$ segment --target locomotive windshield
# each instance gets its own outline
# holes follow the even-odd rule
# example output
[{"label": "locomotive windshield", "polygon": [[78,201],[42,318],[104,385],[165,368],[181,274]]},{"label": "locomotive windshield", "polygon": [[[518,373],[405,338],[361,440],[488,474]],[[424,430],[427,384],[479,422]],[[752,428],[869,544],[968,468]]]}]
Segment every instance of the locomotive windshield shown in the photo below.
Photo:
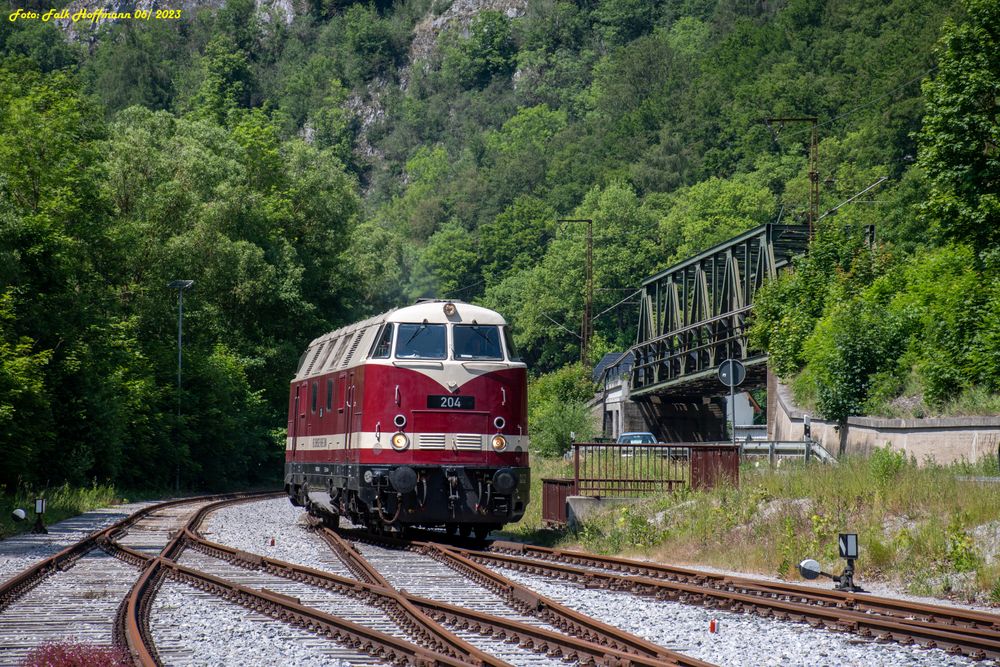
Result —
[{"label": "locomotive windshield", "polygon": [[396,357],[402,359],[446,359],[447,355],[446,332],[446,324],[429,324],[425,322],[417,324],[403,323],[398,325],[396,349]]},{"label": "locomotive windshield", "polygon": [[455,325],[453,329],[454,347],[454,359],[459,360],[503,360],[503,354],[501,348],[498,327],[472,324],[470,325]]}]

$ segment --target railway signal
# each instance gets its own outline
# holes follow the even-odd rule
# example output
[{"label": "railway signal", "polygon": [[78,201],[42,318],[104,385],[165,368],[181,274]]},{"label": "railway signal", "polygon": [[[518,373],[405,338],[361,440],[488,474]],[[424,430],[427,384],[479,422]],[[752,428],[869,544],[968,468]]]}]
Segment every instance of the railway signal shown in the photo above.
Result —
[{"label": "railway signal", "polygon": [[46,508],[46,498],[37,498],[35,501],[35,507],[36,519],[35,524],[32,529],[32,533],[41,534],[47,534],[48,532],[43,523],[42,517]]},{"label": "railway signal", "polygon": [[853,582],[854,562],[858,557],[859,552],[857,534],[852,533],[838,534],[838,549],[840,557],[847,560],[847,566],[839,576],[823,572],[819,563],[814,559],[806,559],[799,563],[798,568],[802,577],[808,580],[813,580],[821,576],[825,576],[836,582],[835,589],[850,592],[863,592],[862,588]]}]

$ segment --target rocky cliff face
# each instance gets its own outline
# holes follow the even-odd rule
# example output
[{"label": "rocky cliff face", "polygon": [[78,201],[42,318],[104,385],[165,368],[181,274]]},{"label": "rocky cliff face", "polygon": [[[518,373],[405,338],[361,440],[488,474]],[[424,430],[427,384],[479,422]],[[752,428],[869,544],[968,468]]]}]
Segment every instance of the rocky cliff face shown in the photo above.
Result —
[{"label": "rocky cliff face", "polygon": [[[180,10],[182,18],[188,16],[201,9],[219,9],[225,4],[225,0],[74,0],[66,8],[66,13],[72,18],[55,20],[72,40],[94,41],[99,26],[111,21],[122,20],[142,21],[175,20],[170,18],[158,18],[156,14],[157,10]],[[255,0],[257,10],[262,22],[280,21],[288,25],[293,21],[298,11],[295,0]],[[149,19],[137,18],[137,11],[149,12]],[[113,17],[128,14],[131,18],[126,19]],[[86,13],[81,17],[80,12]]]},{"label": "rocky cliff face", "polygon": [[477,14],[484,11],[497,11],[503,13],[510,18],[516,18],[525,15],[528,0],[455,0],[443,12],[435,13],[433,6],[430,13],[415,26],[409,53],[409,58],[411,65],[419,61],[426,61],[433,52],[440,34],[446,30],[457,28],[467,36],[470,23]]}]

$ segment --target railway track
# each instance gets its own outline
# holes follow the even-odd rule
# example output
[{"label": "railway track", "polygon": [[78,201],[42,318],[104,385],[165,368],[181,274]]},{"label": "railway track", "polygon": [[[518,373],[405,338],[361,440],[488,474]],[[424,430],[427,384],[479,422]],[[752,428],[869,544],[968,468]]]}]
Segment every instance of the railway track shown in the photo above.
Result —
[{"label": "railway track", "polygon": [[[414,564],[414,552],[405,553],[408,543],[396,540],[371,538],[368,542],[371,546],[388,547],[378,557],[378,566],[366,559],[354,542],[348,542],[335,531],[318,526],[317,530],[345,560],[353,561],[362,577],[386,581],[385,570],[398,581],[417,585],[432,597],[419,597],[408,591],[401,593],[425,613],[440,621],[466,628],[566,660],[575,660],[584,664],[682,665],[705,667],[710,664],[661,647],[568,609],[494,573],[471,573],[461,568],[449,568],[482,587],[472,591],[473,599],[469,599],[468,586],[459,588],[454,577],[445,575],[431,563]],[[453,604],[447,600],[455,590],[462,590],[463,602],[479,609]],[[365,538],[364,534],[351,532],[352,537]],[[445,557],[445,565],[453,559]],[[388,554],[395,551],[396,559]]]},{"label": "railway track", "polygon": [[[735,611],[774,617],[781,620],[803,621],[814,625],[905,644],[916,643],[929,648],[939,648],[976,659],[1000,659],[1000,615],[881,597],[724,575],[660,564],[505,542],[495,542],[486,550],[447,547],[448,551],[481,565],[488,565],[575,582],[590,588],[600,588]],[[425,550],[442,548],[432,543],[414,543],[414,548]]]},{"label": "railway track", "polygon": [[0,664],[16,664],[42,638],[124,645],[137,665],[196,663],[200,657],[197,637],[229,632],[232,659],[241,662],[240,639],[263,634],[274,646],[276,660],[295,652],[297,664],[552,665],[559,663],[708,667],[708,663],[611,626],[533,591],[497,571],[506,568],[590,587],[798,621],[872,637],[943,648],[975,658],[1000,658],[997,615],[713,574],[644,562],[500,542],[482,548],[390,539],[312,525],[318,549],[324,541],[329,550],[319,569],[233,548],[207,538],[225,538],[224,520],[203,535],[199,532],[207,515],[262,496],[215,497],[174,501],[147,508],[38,563],[0,585]]},{"label": "railway track", "polygon": [[208,499],[183,499],[146,507],[108,526],[92,533],[52,555],[38,560],[0,585],[0,636],[5,638],[0,644],[0,665],[19,664],[38,644],[71,640],[75,642],[105,645],[114,644],[116,612],[136,577],[135,570],[116,560],[101,548],[117,535],[126,535],[129,530],[144,537],[146,549],[159,549],[168,541],[167,534],[183,525],[184,517],[207,503]]}]

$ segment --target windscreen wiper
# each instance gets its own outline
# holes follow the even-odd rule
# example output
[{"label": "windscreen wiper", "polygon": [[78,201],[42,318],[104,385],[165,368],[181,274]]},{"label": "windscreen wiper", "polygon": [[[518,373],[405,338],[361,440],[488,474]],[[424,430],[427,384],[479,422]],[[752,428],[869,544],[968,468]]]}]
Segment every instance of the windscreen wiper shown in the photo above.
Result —
[{"label": "windscreen wiper", "polygon": [[427,328],[427,320],[425,319],[421,324],[419,328],[415,330],[413,334],[408,338],[404,345],[409,345],[410,342]]}]

